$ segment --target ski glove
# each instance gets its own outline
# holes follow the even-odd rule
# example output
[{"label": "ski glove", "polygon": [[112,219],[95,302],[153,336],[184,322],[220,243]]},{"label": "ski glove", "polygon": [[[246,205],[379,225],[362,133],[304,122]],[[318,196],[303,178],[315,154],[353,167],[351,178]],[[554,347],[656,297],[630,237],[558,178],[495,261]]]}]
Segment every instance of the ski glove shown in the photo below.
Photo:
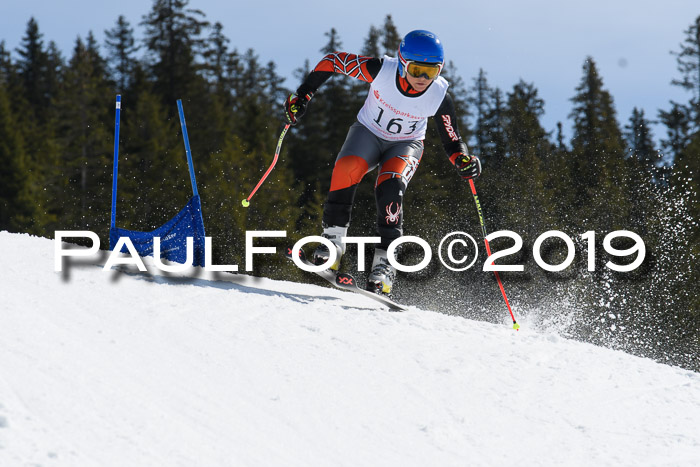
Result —
[{"label": "ski glove", "polygon": [[298,95],[295,93],[290,94],[285,103],[285,113],[287,121],[292,125],[295,125],[304,114],[306,110],[306,107],[312,96],[311,92],[302,95]]},{"label": "ski glove", "polygon": [[462,178],[466,180],[476,178],[481,175],[481,164],[479,159],[475,155],[469,156],[462,153],[455,153],[450,158]]}]

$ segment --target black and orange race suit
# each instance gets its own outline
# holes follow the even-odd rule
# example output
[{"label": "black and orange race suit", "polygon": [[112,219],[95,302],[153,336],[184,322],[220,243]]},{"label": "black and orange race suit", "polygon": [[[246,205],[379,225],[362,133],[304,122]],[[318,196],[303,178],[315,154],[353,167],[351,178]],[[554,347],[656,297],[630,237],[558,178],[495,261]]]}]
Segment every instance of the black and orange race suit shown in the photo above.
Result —
[{"label": "black and orange race suit", "polygon": [[[386,249],[391,242],[402,235],[403,211],[403,196],[409,182],[421,159],[423,151],[423,140],[396,142],[390,142],[377,137],[357,121],[351,128],[347,138],[336,160],[331,181],[331,186],[324,209],[323,226],[349,226],[352,206],[358,184],[366,173],[379,166],[379,172],[375,186],[375,194],[377,206],[377,233],[382,239],[380,247]],[[371,84],[382,67],[383,59],[352,54],[344,52],[326,54],[296,91],[298,95],[314,94],[334,73],[340,73]],[[468,150],[459,133],[453,98],[447,93],[434,116],[445,151],[453,164],[458,154],[468,154]],[[426,92],[416,92],[397,72],[395,84],[403,96],[418,98]]]}]

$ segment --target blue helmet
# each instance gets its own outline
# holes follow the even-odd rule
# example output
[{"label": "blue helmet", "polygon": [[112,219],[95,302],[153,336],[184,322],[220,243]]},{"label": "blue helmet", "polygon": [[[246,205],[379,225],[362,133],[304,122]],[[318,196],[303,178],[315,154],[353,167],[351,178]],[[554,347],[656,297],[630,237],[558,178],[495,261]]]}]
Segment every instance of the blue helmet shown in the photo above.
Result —
[{"label": "blue helmet", "polygon": [[398,69],[400,76],[405,77],[407,64],[410,62],[416,62],[438,64],[441,70],[444,63],[444,54],[442,44],[437,35],[425,30],[415,30],[410,32],[405,36],[400,44],[398,51],[399,64]]}]

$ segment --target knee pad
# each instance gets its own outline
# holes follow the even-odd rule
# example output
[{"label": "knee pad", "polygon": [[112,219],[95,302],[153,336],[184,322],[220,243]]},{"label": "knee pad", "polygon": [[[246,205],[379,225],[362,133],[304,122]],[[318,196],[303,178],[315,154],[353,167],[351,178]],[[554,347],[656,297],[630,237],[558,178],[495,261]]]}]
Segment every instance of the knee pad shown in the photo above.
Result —
[{"label": "knee pad", "polygon": [[381,247],[386,249],[391,242],[402,235],[403,211],[403,194],[405,190],[405,186],[400,178],[393,178],[385,181],[378,186],[375,191],[377,210],[377,232],[382,239]]}]

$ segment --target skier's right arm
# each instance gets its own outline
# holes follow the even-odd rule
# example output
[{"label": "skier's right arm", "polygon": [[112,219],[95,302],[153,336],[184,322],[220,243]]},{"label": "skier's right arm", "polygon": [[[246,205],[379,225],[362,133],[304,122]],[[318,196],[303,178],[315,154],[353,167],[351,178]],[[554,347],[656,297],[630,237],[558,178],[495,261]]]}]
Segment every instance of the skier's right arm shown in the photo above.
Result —
[{"label": "skier's right arm", "polygon": [[352,54],[344,52],[337,52],[326,55],[309,74],[298,88],[296,92],[291,94],[285,101],[285,114],[289,123],[295,125],[306,110],[306,106],[319,87],[335,73],[340,73],[371,83],[380,71],[382,64],[382,59]]}]

